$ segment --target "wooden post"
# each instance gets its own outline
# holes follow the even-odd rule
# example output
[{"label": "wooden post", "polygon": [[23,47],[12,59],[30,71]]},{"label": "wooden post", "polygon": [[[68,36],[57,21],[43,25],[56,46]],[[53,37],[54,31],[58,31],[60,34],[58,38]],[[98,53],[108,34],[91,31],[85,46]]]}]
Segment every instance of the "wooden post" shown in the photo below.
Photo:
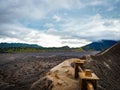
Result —
[{"label": "wooden post", "polygon": [[[80,88],[81,90],[88,90],[88,87],[89,89],[94,88],[94,90],[96,90],[96,87],[97,87],[97,82],[100,79],[93,73],[90,70],[87,69],[87,70],[84,71],[84,72],[81,72],[79,73],[79,78],[80,78]],[[91,87],[89,87],[90,85]],[[91,86],[91,85],[93,85]],[[89,84],[89,85],[88,85]],[[92,86],[93,86],[93,87]]]},{"label": "wooden post", "polygon": [[[75,67],[74,74],[75,72],[74,77],[77,79],[79,75],[78,76],[79,71],[80,71],[78,67],[82,68],[81,67],[83,68],[83,65],[84,61],[80,60],[78,60],[74,62],[74,69]],[[83,71],[81,68],[81,73]]]}]

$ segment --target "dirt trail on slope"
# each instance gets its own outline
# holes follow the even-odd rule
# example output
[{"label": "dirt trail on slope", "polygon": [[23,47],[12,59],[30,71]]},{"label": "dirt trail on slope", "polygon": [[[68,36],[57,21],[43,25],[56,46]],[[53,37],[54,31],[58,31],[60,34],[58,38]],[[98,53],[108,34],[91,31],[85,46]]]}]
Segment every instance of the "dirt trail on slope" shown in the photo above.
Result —
[{"label": "dirt trail on slope", "polygon": [[[44,77],[46,77],[48,81],[47,80],[46,83],[48,83],[50,80],[51,82],[49,87],[48,84],[45,85],[47,86],[44,85],[40,87],[39,88],[40,83],[42,83],[46,81],[43,81],[44,79],[43,80],[39,80],[34,83],[33,84],[31,88],[31,90],[45,90],[45,86],[47,88],[49,88],[49,90],[79,90],[79,81],[78,79],[74,79],[74,69],[71,65],[71,62],[72,64],[75,60],[79,60],[81,59],[74,58],[66,60],[58,65],[51,69],[49,73]],[[51,86],[53,87],[50,87]]]}]

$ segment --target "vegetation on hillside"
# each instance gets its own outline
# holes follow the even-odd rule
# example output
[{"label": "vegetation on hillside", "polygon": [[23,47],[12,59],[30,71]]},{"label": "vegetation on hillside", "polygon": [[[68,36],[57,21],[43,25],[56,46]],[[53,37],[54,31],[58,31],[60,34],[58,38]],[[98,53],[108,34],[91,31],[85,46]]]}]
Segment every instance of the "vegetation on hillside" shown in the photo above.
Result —
[{"label": "vegetation on hillside", "polygon": [[57,51],[83,51],[83,49],[81,48],[71,48],[67,46],[59,47],[55,47],[47,48],[39,46],[34,44],[30,44],[16,43],[0,43],[0,53],[8,53],[23,52],[42,52]]},{"label": "vegetation on hillside", "polygon": [[54,47],[48,48],[40,46],[36,44],[32,44],[18,43],[0,43],[0,53],[8,53],[23,52],[43,52],[58,51],[56,52],[61,51],[77,51],[77,52],[81,51],[79,52],[84,51],[91,51],[89,50],[96,51],[102,51],[110,47],[120,41],[108,40],[104,40],[100,41],[94,42],[85,46],[77,48],[71,48],[68,46],[58,47]]}]

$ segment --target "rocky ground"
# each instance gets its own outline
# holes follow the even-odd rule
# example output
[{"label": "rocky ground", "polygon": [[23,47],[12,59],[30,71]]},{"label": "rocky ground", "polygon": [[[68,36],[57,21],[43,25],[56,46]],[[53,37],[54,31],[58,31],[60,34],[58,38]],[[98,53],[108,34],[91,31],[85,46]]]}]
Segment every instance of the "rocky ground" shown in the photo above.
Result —
[{"label": "rocky ground", "polygon": [[[116,44],[110,48],[106,50],[95,55],[86,55],[80,58],[85,60],[84,67],[84,69],[90,69],[100,78],[97,85],[97,90],[120,90],[120,85],[119,87],[120,81],[120,43],[118,43]],[[32,90],[76,90],[80,87],[75,86],[78,85],[78,84],[73,77],[74,76],[73,71],[74,73],[74,63],[72,66],[73,61],[71,62],[66,62],[69,60],[65,60],[65,61],[58,65],[52,69],[50,70],[50,74],[46,75],[44,78],[40,79],[37,80],[32,86]],[[65,67],[64,69],[62,68]],[[65,74],[60,74],[63,73]],[[70,78],[69,76],[70,74]],[[63,78],[64,76],[64,80]],[[70,87],[71,85],[72,87]],[[72,85],[71,84],[72,82]],[[77,84],[74,84],[75,83]],[[70,86],[69,85],[70,83]]]},{"label": "rocky ground", "polygon": [[0,90],[29,90],[32,84],[39,79],[45,76],[46,73],[52,68],[63,61],[69,58],[80,58],[82,56],[92,54],[98,53],[96,52],[64,52],[46,52],[42,53],[16,53],[10,54],[8,53],[0,54]]},{"label": "rocky ground", "polygon": [[[55,52],[51,52],[45,53],[47,52],[41,53],[23,53],[5,54],[0,54],[0,90],[30,90],[31,87],[34,87],[31,89],[36,90],[51,90],[53,87],[52,81],[46,78],[45,79],[46,73],[48,73],[50,69],[67,59],[72,58],[80,58],[85,60],[84,68],[89,69],[91,69],[100,79],[98,82],[98,87],[97,85],[98,90],[120,90],[120,85],[119,87],[120,81],[120,43],[117,44],[106,50],[97,54],[96,54],[97,52]],[[54,76],[58,78],[60,77],[58,76]],[[58,82],[61,83],[61,82],[62,81]]]},{"label": "rocky ground", "polygon": [[87,61],[85,65],[86,68],[89,68],[93,70],[93,72],[95,72],[100,79],[98,83],[98,90],[120,90],[120,43],[119,43],[117,44],[116,44],[110,48],[96,55],[92,56],[87,56],[86,59]]}]

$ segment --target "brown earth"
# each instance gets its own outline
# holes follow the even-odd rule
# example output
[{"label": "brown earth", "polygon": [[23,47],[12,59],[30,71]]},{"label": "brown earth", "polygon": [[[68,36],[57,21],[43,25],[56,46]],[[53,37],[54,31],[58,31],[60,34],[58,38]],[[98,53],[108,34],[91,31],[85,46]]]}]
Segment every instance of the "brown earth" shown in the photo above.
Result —
[{"label": "brown earth", "polygon": [[81,59],[73,58],[72,59],[68,59],[64,61],[50,70],[48,74],[42,79],[40,79],[33,83],[31,87],[31,90],[79,90],[79,81],[78,79],[74,79],[74,69],[75,68],[71,67],[71,63],[75,61],[75,60],[79,60]]}]

